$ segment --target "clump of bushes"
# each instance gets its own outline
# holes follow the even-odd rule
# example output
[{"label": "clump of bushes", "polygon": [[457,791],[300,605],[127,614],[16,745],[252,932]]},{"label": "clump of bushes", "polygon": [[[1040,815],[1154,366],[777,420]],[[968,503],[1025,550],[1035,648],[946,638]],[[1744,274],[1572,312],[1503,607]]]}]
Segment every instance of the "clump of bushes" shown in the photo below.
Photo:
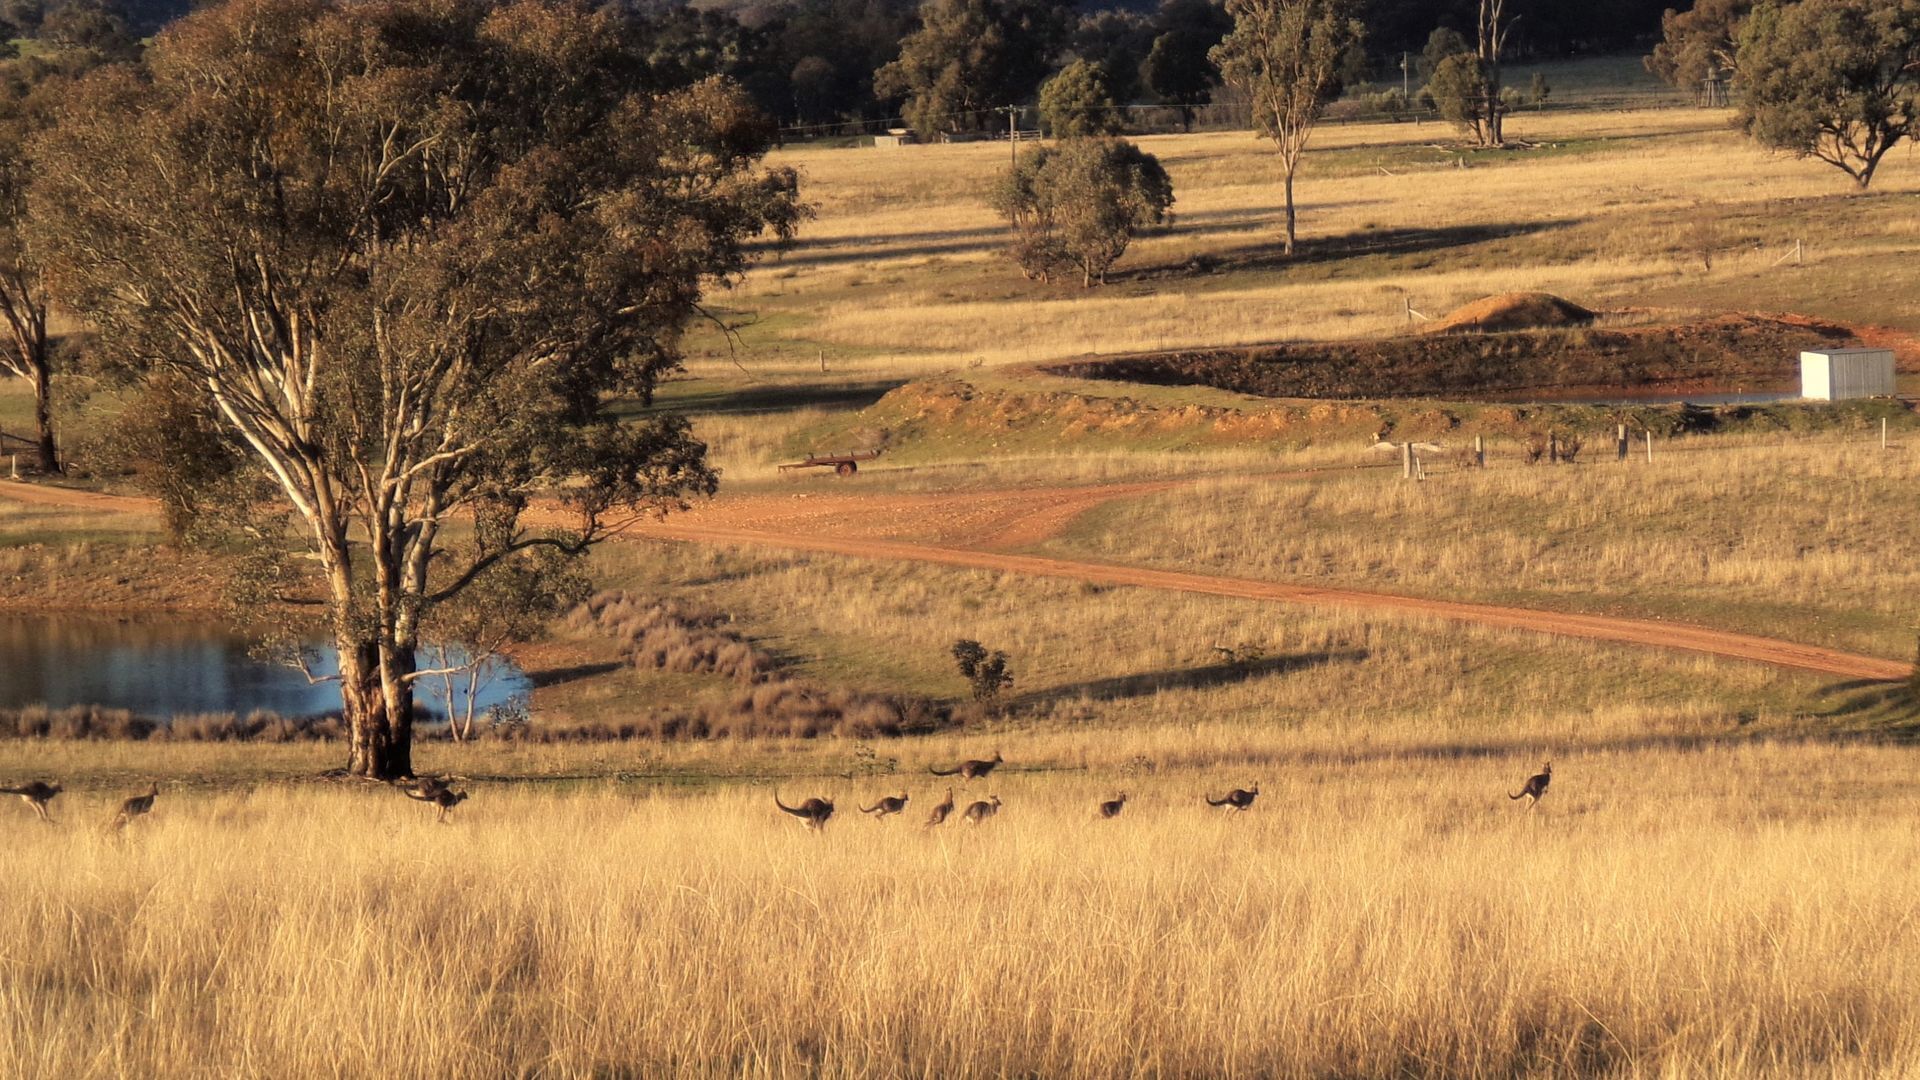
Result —
[{"label": "clump of bushes", "polygon": [[773,675],[778,662],[726,626],[731,620],[722,614],[696,612],[674,600],[654,601],[616,590],[597,593],[567,616],[567,625],[577,632],[593,632],[609,636],[620,644],[627,662],[638,668],[681,673],[717,674],[747,683],[761,682]]},{"label": "clump of bushes", "polygon": [[258,709],[242,716],[232,713],[181,714],[168,719],[139,714],[131,710],[82,705],[56,709],[42,704],[0,711],[0,738],[30,739],[283,743],[334,740],[344,736],[344,727],[335,716],[289,717]]},{"label": "clump of bushes", "polygon": [[996,650],[990,653],[977,641],[962,639],[955,642],[952,653],[960,673],[968,682],[975,702],[993,702],[1003,689],[1014,681],[1009,665],[1008,653]]},{"label": "clump of bushes", "polygon": [[746,684],[724,703],[670,709],[615,727],[550,730],[532,727],[511,737],[538,741],[576,739],[777,737],[808,738],[831,736],[862,738],[927,733],[956,725],[953,709],[922,698],[818,687],[779,671],[779,661],[731,629],[729,616],[696,610],[675,600],[654,600],[615,590],[596,594],[567,617],[575,631],[606,633],[620,643],[626,662],[639,669],[721,675]]}]

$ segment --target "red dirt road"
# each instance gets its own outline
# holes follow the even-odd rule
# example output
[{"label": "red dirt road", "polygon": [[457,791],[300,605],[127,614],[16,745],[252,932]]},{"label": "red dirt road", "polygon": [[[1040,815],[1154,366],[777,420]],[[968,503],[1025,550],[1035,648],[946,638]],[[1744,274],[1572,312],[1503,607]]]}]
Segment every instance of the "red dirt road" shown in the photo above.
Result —
[{"label": "red dirt road", "polygon": [[[1757,636],[1653,620],[1565,613],[1127,566],[1015,553],[1058,534],[1078,515],[1112,500],[1149,494],[1192,483],[1189,479],[1089,486],[923,494],[863,493],[846,484],[833,490],[751,495],[723,499],[664,521],[635,524],[625,537],[798,550],[852,557],[915,562],[1244,599],[1340,607],[1699,653],[1852,679],[1882,681],[1907,678],[1909,663]],[[0,498],[113,512],[152,510],[148,500],[0,482]]]},{"label": "red dirt road", "polygon": [[1855,679],[1880,681],[1906,678],[1911,668],[1905,663],[1772,639],[1667,622],[1594,615],[1567,614],[1473,603],[1427,599],[1341,588],[1330,588],[1104,564],[987,550],[955,548],[903,541],[764,530],[670,521],[637,528],[634,534],[676,541],[769,547],[865,558],[908,561],[1237,598],[1342,607],[1405,615],[1422,615],[1472,624],[1687,651]]}]

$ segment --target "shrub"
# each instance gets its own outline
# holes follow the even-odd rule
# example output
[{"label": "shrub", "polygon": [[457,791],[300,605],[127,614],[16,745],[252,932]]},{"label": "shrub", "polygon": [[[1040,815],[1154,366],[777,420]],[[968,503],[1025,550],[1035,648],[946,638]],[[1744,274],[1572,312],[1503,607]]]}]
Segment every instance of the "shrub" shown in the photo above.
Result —
[{"label": "shrub", "polygon": [[960,673],[969,682],[974,700],[982,702],[994,701],[1004,687],[1015,681],[1009,669],[1009,656],[1001,650],[990,653],[977,641],[962,639],[953,644],[952,652]]},{"label": "shrub", "polygon": [[1070,139],[1065,145],[1033,152],[1002,176],[990,200],[1015,231],[1011,254],[1029,279],[1048,280],[1067,266],[1080,270],[1084,287],[1101,282],[1141,229],[1169,221],[1174,198],[1170,180],[1157,159],[1124,140],[1109,138]]},{"label": "shrub", "polygon": [[1488,90],[1488,74],[1485,63],[1476,55],[1462,52],[1439,63],[1426,90],[1441,117],[1483,144],[1489,140],[1489,118],[1486,114],[1486,98]]}]

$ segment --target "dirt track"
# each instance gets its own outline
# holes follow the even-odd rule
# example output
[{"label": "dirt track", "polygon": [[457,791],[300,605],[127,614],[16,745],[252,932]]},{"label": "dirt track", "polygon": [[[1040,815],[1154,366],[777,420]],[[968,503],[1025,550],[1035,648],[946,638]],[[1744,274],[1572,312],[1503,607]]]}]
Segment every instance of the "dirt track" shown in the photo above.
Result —
[{"label": "dirt track", "polygon": [[[1897,680],[1909,676],[1909,663],[1768,638],[1652,620],[1563,613],[1080,561],[1016,553],[1059,533],[1078,515],[1109,501],[1167,490],[1192,481],[1159,481],[1091,486],[929,494],[863,493],[849,485],[836,489],[725,498],[669,520],[635,525],[625,536],[685,542],[770,547],[853,557],[916,562],[1245,599],[1343,607],[1700,653],[1861,680]],[[152,509],[148,500],[0,482],[0,498],[122,512]]]}]

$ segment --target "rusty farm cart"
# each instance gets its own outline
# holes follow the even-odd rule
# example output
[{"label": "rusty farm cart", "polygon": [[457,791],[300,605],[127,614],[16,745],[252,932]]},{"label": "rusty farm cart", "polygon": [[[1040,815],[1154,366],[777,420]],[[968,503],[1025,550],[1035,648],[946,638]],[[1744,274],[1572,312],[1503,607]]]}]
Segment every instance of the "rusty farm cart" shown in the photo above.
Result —
[{"label": "rusty farm cart", "polygon": [[880,456],[880,450],[863,450],[840,453],[810,454],[801,461],[781,464],[777,467],[783,473],[790,470],[813,468],[831,468],[838,476],[851,476],[858,472],[859,462],[872,461]]}]

